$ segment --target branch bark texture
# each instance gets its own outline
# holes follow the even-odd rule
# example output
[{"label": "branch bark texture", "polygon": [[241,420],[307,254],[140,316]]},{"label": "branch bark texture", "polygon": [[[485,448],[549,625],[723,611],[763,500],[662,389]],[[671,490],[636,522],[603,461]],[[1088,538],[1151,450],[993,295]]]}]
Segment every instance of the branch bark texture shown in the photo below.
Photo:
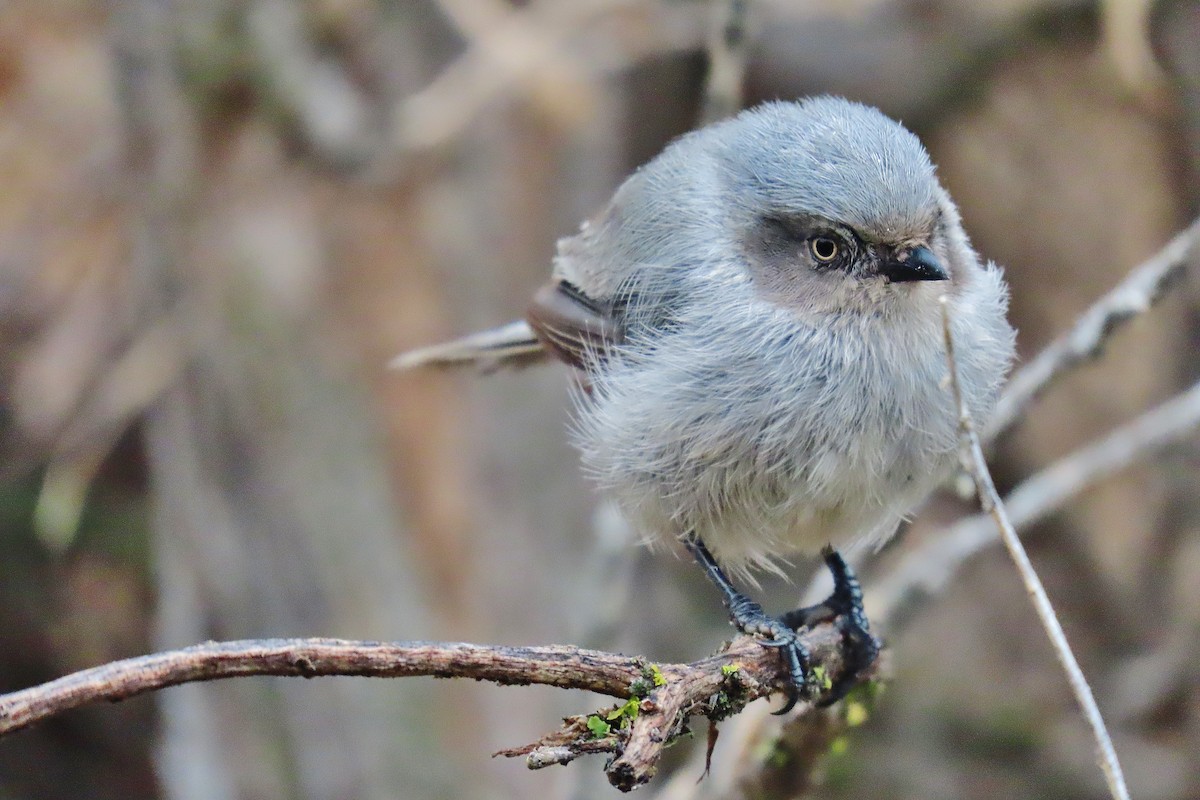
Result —
[{"label": "branch bark texture", "polygon": [[[655,774],[663,748],[685,731],[689,718],[700,714],[715,722],[740,711],[745,705],[786,686],[789,678],[777,651],[751,637],[739,636],[716,654],[688,664],[654,664],[643,658],[565,646],[511,647],[459,643],[413,642],[382,643],[328,639],[283,639],[210,642],[183,649],[123,660],[84,670],[35,687],[0,696],[0,738],[71,709],[102,700],[117,701],[184,683],[260,675],[310,678],[324,676],[470,678],[508,685],[540,684],[602,693],[626,702],[593,714],[566,718],[562,727],[534,743],[502,751],[496,755],[525,756],[531,768],[568,763],[584,753],[605,752],[615,755],[605,768],[610,782],[625,792],[645,783]],[[843,670],[841,635],[831,624],[823,624],[802,634],[814,663],[836,682]]]}]

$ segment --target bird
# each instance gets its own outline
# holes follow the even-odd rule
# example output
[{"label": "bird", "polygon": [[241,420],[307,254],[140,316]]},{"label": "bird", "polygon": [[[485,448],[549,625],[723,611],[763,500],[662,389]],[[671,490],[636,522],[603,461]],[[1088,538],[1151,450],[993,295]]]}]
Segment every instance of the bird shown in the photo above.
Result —
[{"label": "bird", "polygon": [[[948,309],[963,402],[975,421],[987,420],[1015,356],[1015,333],[1006,316],[1009,293],[1000,268],[977,255],[924,147],[914,134],[875,108],[836,96],[766,103],[680,137],[626,179],[599,213],[558,244],[550,281],[535,293],[522,321],[397,356],[395,368],[473,364],[489,369],[551,358],[567,363],[578,376],[571,433],[585,470],[649,544],[682,543],[721,592],[734,626],[782,652],[790,679],[783,714],[805,697],[826,705],[845,695],[875,661],[880,647],[863,610],[861,586],[840,550],[887,542],[908,512],[952,472],[957,456],[959,415],[947,385],[942,297]],[[780,571],[789,557],[820,554],[834,577],[834,591],[826,602],[773,617],[734,585],[731,575],[746,579],[763,570]],[[849,668],[834,686],[818,691],[799,631],[828,618],[835,620],[847,646]]]}]

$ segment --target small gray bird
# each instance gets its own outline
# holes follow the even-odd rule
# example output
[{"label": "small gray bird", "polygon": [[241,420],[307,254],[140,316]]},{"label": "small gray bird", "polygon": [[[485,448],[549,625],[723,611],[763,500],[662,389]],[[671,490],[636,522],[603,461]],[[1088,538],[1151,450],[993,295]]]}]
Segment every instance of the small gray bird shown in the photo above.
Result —
[{"label": "small gray bird", "polygon": [[[398,357],[393,366],[518,363],[549,354],[577,368],[582,380],[573,433],[585,466],[650,543],[682,541],[722,592],[736,626],[783,650],[794,684],[783,713],[811,689],[807,655],[795,631],[823,619],[836,619],[853,658],[849,676],[820,698],[825,704],[841,697],[877,655],[854,574],[835,549],[857,542],[883,543],[910,509],[944,479],[956,461],[958,416],[947,387],[940,296],[948,297],[964,399],[975,420],[989,416],[1014,354],[1014,332],[1006,320],[1007,290],[997,266],[981,265],[922,145],[914,135],[876,110],[836,97],[769,103],[681,138],[625,181],[602,213],[560,244],[551,282],[536,294],[523,322]],[[777,568],[779,558],[821,551],[836,580],[833,596],[820,605],[772,618],[733,586],[725,573]]]}]

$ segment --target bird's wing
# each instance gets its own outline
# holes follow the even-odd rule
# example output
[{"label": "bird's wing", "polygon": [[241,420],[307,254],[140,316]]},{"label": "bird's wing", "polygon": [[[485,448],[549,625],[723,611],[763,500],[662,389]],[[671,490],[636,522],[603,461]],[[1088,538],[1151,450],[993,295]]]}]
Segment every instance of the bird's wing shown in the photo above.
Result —
[{"label": "bird's wing", "polygon": [[525,315],[534,333],[550,352],[563,361],[577,368],[586,370],[602,359],[610,349],[624,340],[622,326],[614,316],[569,281],[557,280],[542,287],[535,295]]},{"label": "bird's wing", "polygon": [[527,318],[447,342],[403,353],[390,361],[390,369],[405,370],[420,367],[447,367],[472,366],[488,371],[496,368],[525,366],[552,355],[573,366],[585,370],[603,358],[607,351],[622,340],[620,323],[597,303],[568,281],[558,280],[545,285],[535,295],[527,311]]}]

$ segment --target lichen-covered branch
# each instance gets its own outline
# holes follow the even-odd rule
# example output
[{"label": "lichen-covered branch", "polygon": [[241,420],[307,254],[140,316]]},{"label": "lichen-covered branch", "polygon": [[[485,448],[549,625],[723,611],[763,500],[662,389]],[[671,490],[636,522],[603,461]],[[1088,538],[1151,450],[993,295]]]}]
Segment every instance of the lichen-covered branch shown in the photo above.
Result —
[{"label": "lichen-covered branch", "polygon": [[[72,709],[99,701],[115,701],[185,683],[258,675],[312,678],[333,675],[373,677],[429,676],[483,680],[508,685],[540,684],[601,693],[624,701],[613,707],[565,720],[562,727],[530,745],[503,751],[497,755],[526,756],[530,768],[569,763],[581,754],[603,752],[615,755],[606,768],[609,780],[624,792],[643,784],[655,774],[663,748],[684,731],[691,716],[703,716],[716,722],[741,711],[746,704],[786,687],[790,679],[776,649],[764,647],[753,637],[739,636],[716,654],[689,664],[654,664],[642,658],[565,646],[509,647],[460,643],[408,642],[385,643],[323,639],[283,639],[216,642],[114,662],[66,676],[49,683],[0,696],[0,737]],[[843,672],[842,635],[829,623],[802,633],[814,665],[835,682]]]}]

